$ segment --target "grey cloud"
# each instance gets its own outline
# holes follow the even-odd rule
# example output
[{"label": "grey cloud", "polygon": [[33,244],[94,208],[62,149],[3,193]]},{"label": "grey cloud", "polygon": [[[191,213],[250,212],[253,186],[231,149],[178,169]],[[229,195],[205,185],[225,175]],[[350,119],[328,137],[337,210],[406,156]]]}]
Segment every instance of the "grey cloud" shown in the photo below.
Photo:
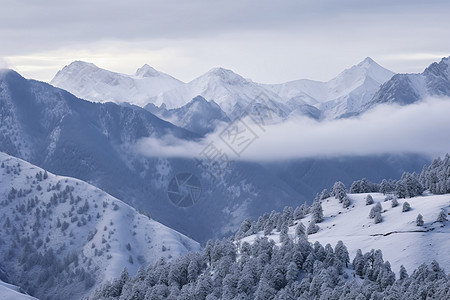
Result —
[{"label": "grey cloud", "polygon": [[[0,21],[0,36],[3,46],[15,51],[26,51],[64,46],[71,44],[91,42],[106,39],[131,40],[135,39],[190,38],[209,37],[231,32],[277,30],[299,32],[315,31],[319,28],[344,28],[350,25],[348,29],[368,26],[369,21],[379,26],[390,19],[386,19],[388,15],[395,16],[399,26],[406,21],[409,14],[432,14],[436,23],[436,15],[443,14],[443,7],[449,7],[448,2],[438,1],[441,6],[429,4],[424,5],[423,1],[379,1],[372,3],[365,1],[310,1],[291,0],[287,1],[250,0],[236,1],[210,1],[202,0],[184,1],[180,0],[164,1],[160,0],[148,1],[139,0],[131,1],[96,0],[65,1],[45,0],[43,1],[8,1],[2,4],[2,11]],[[362,15],[365,22],[364,26],[358,26],[350,19],[357,15]],[[422,26],[429,26],[433,23],[422,23]]]},{"label": "grey cloud", "polygon": [[448,115],[450,108],[450,99],[428,99],[427,101],[404,107],[382,105],[358,118],[338,120],[326,122],[318,122],[304,118],[294,119],[281,124],[265,127],[266,131],[252,144],[244,151],[242,157],[238,158],[218,139],[218,131],[199,143],[184,141],[177,141],[168,138],[163,140],[153,139],[142,140],[138,144],[137,151],[144,155],[196,157],[209,143],[213,142],[233,160],[239,159],[254,161],[275,161],[311,157],[327,157],[351,155],[367,155],[391,153],[397,154],[404,153],[417,153],[435,156],[450,152],[450,139],[446,138],[447,132],[450,127],[450,119]]},{"label": "grey cloud", "polygon": [[[441,37],[447,36],[450,20],[447,15],[450,8],[450,2],[439,0],[428,1],[410,0],[389,1],[331,0],[318,1],[308,0],[271,1],[267,0],[195,0],[191,1],[179,0],[135,0],[131,1],[103,0],[58,1],[54,0],[32,1],[3,1],[0,13],[0,57],[8,58],[12,67],[25,72],[25,76],[49,81],[58,69],[76,59],[97,58],[92,60],[95,64],[118,67],[114,71],[128,73],[145,63],[152,64],[187,82],[213,67],[220,66],[229,68],[256,81],[270,83],[306,78],[328,80],[344,69],[369,55],[386,67],[396,72],[421,72],[431,60],[419,62],[384,59],[387,55],[442,52],[450,50],[450,40]],[[159,51],[170,48],[179,55],[172,58],[170,52],[163,61],[141,53]],[[52,59],[46,66],[37,64],[42,56]],[[30,57],[35,60],[25,64],[23,57]],[[130,60],[130,56],[142,59],[139,63]]]}]

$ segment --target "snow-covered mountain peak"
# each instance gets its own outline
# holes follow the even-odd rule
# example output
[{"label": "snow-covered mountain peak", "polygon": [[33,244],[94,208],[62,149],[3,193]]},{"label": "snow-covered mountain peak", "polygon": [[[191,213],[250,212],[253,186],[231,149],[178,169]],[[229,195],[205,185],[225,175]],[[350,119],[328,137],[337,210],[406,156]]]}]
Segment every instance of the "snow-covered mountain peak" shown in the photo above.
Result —
[{"label": "snow-covered mountain peak", "polygon": [[365,59],[358,64],[356,65],[363,67],[370,67],[372,65],[378,65],[372,58],[368,57],[365,58]]},{"label": "snow-covered mountain peak", "polygon": [[428,76],[443,77],[448,80],[450,77],[450,66],[449,68],[450,62],[450,57],[445,57],[444,59],[443,57],[439,63],[435,62],[433,63],[425,69],[424,74],[424,75]]},{"label": "snow-covered mountain peak", "polygon": [[137,70],[135,76],[138,77],[142,78],[147,77],[153,77],[160,76],[161,74],[161,73],[152,67],[147,64],[144,64],[142,67]]},{"label": "snow-covered mountain peak", "polygon": [[224,83],[230,84],[232,85],[247,82],[245,81],[248,81],[238,74],[235,73],[231,70],[219,67],[209,70],[208,72],[198,78],[213,80],[219,80]]},{"label": "snow-covered mountain peak", "polygon": [[72,74],[78,74],[82,72],[95,72],[101,69],[94,64],[89,62],[81,61],[77,60],[67,65],[60,71],[57,73]]},{"label": "snow-covered mountain peak", "polygon": [[349,85],[354,86],[362,83],[369,78],[370,78],[381,84],[385,82],[391,78],[395,73],[382,67],[372,59],[368,57],[364,59],[364,60],[339,74],[336,78],[333,79],[329,82],[339,82],[339,84],[349,86]]},{"label": "snow-covered mountain peak", "polygon": [[52,80],[51,84],[57,87],[65,89],[78,97],[97,102],[106,102],[111,101],[121,103],[126,102],[134,104],[142,107],[149,103],[149,99],[161,93],[174,88],[183,83],[171,76],[158,71],[146,64],[140,68],[132,75],[128,75],[110,71],[100,68],[93,64],[81,61],[75,61],[58,72]]}]

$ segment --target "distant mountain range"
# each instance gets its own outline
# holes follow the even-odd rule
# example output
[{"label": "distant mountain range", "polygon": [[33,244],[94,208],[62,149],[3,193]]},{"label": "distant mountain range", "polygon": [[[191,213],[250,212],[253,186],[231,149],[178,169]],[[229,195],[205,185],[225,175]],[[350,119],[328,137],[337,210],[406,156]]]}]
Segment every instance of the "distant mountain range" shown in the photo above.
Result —
[{"label": "distant mountain range", "polygon": [[[51,83],[58,87],[66,89],[79,97],[95,101],[102,101],[113,100],[117,102],[127,102],[148,108],[153,111],[155,106],[164,109],[176,109],[184,107],[196,96],[201,96],[208,101],[214,101],[231,120],[240,116],[245,108],[250,104],[254,106],[258,104],[258,98],[262,95],[273,102],[278,119],[285,120],[288,116],[303,115],[319,120],[346,117],[361,113],[381,86],[392,77],[394,73],[382,67],[370,58],[366,58],[364,61],[344,71],[335,78],[327,82],[321,82],[303,79],[280,84],[260,84],[244,78],[230,70],[222,68],[216,68],[187,83],[180,83],[170,88],[166,88],[173,83],[173,77],[160,75],[154,75],[163,81],[158,89],[149,83],[145,89],[136,90],[136,84],[121,84],[125,77],[129,81],[136,81],[135,77],[111,72],[96,67],[90,63],[75,62],[59,71]],[[183,111],[192,110],[192,107],[185,107]],[[161,74],[157,71],[152,69],[152,74]],[[180,120],[171,117],[175,124]]]},{"label": "distant mountain range", "polygon": [[[102,102],[110,100],[123,104],[127,103],[144,107],[161,118],[201,135],[214,131],[217,124],[235,119],[248,112],[254,112],[268,104],[274,116],[273,123],[282,122],[287,119],[304,116],[321,121],[357,116],[381,103],[396,103],[402,105],[413,103],[427,96],[450,96],[449,58],[444,58],[438,63],[433,63],[422,74],[396,74],[384,68],[368,57],[358,64],[346,69],[336,77],[326,82],[322,82],[302,79],[280,84],[260,84],[244,78],[230,70],[222,68],[215,68],[187,83],[181,83],[170,76],[159,72],[146,65],[134,75],[124,75],[104,70],[88,63],[75,62],[59,71],[51,83],[56,86],[66,89],[79,97]],[[198,96],[203,97],[206,101],[193,100]],[[146,69],[151,75],[142,75]]]},{"label": "distant mountain range", "polygon": [[[429,158],[416,155],[392,155],[371,157],[361,164],[361,158],[349,157],[337,161],[317,158],[305,159],[291,163],[262,164],[255,162],[235,161],[214,181],[208,169],[200,168],[197,160],[190,158],[147,157],[138,153],[134,145],[143,138],[163,139],[168,136],[180,140],[194,142],[203,134],[214,129],[216,122],[226,122],[230,119],[216,103],[197,97],[182,108],[172,109],[155,108],[161,114],[177,120],[173,122],[198,133],[194,133],[162,120],[147,110],[134,105],[119,105],[112,103],[94,103],[82,100],[65,91],[41,82],[25,79],[12,70],[2,70],[0,74],[0,150],[44,168],[54,173],[78,178],[94,185],[138,209],[149,213],[156,220],[200,242],[232,233],[246,217],[254,218],[270,210],[281,210],[286,206],[293,206],[313,199],[316,193],[341,178],[348,184],[357,179],[363,174],[370,180],[379,181],[384,178],[396,178],[404,171],[420,171],[423,165],[429,162]],[[191,173],[200,178],[203,191],[197,204],[188,208],[175,207],[168,198],[167,189],[170,181],[177,173]]]}]

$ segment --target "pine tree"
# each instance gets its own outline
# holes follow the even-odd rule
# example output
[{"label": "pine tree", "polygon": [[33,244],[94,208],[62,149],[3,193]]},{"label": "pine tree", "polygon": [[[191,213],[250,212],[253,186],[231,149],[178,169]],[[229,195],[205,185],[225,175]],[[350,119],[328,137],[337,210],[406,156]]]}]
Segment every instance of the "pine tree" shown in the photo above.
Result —
[{"label": "pine tree", "polygon": [[403,265],[400,266],[399,279],[402,280],[407,279],[409,276],[406,269]]},{"label": "pine tree", "polygon": [[239,239],[245,237],[247,232],[248,232],[251,227],[252,224],[250,220],[247,218],[242,222],[236,235],[237,238]]},{"label": "pine tree", "polygon": [[396,197],[394,197],[391,201],[391,207],[393,208],[398,206],[399,205],[398,201]]},{"label": "pine tree", "polygon": [[360,180],[356,180],[358,181],[355,181],[351,184],[349,192],[352,194],[355,194],[360,193]]},{"label": "pine tree", "polygon": [[319,230],[319,226],[317,225],[316,224],[314,220],[311,220],[308,226],[307,230],[307,234],[309,235],[317,233]]},{"label": "pine tree", "polygon": [[346,267],[348,267],[348,262],[349,264],[350,260],[349,254],[347,248],[343,243],[341,240],[339,240],[335,247],[334,251],[337,257],[341,262],[345,263]]},{"label": "pine tree", "polygon": [[294,216],[293,214],[294,220],[299,220],[303,218],[304,217],[304,213],[302,208],[303,207],[299,206],[294,210]]},{"label": "pine tree", "polygon": [[445,223],[443,222],[447,221],[447,215],[443,209],[441,209],[439,213],[436,221],[438,222]]},{"label": "pine tree", "polygon": [[294,215],[293,217],[294,212],[293,208],[288,206],[286,206],[285,208],[284,206],[283,214],[282,219],[283,217],[283,222],[287,222],[288,226],[292,226],[293,225]]},{"label": "pine tree", "polygon": [[299,222],[296,228],[295,233],[297,238],[302,238],[306,237],[306,229],[303,223],[301,222]]},{"label": "pine tree", "polygon": [[403,204],[402,211],[402,212],[406,212],[410,210],[410,208],[411,208],[409,203],[405,201]]},{"label": "pine tree", "polygon": [[380,203],[381,202],[377,202],[377,204],[371,208],[369,215],[369,218],[374,219],[377,215],[377,213],[381,213],[382,209],[382,207]]},{"label": "pine tree", "polygon": [[366,197],[366,205],[370,205],[373,204],[374,200],[373,202],[373,198],[369,193]]},{"label": "pine tree", "polygon": [[367,178],[363,178],[360,183],[360,193],[366,193],[370,192],[370,188],[369,184],[366,179]]},{"label": "pine tree", "polygon": [[346,195],[343,200],[342,202],[343,208],[345,208],[349,207],[351,203],[349,197]]},{"label": "pine tree", "polygon": [[296,263],[292,262],[290,262],[287,268],[286,275],[286,279],[288,283],[294,281],[296,281],[298,277],[299,271],[297,266]]},{"label": "pine tree", "polygon": [[423,226],[424,224],[423,216],[420,214],[419,213],[416,219],[416,225],[419,226]]},{"label": "pine tree", "polygon": [[344,197],[346,194],[346,189],[345,185],[342,182],[338,181],[340,182],[335,182],[332,189],[332,194],[336,197],[334,198],[338,199],[340,203],[341,202],[343,201]]},{"label": "pine tree", "polygon": [[329,198],[331,196],[327,189],[325,189],[321,192],[320,196],[320,200],[323,200]]},{"label": "pine tree", "polygon": [[381,223],[382,221],[382,217],[380,212],[378,210],[375,214],[374,221],[375,224]]},{"label": "pine tree", "polygon": [[384,193],[382,194],[386,195],[386,193],[390,192],[390,189],[388,181],[385,179],[383,179],[380,185],[380,193]]},{"label": "pine tree", "polygon": [[313,219],[315,223],[319,223],[322,222],[323,218],[323,210],[320,202],[314,202],[311,207],[311,215],[312,221]]},{"label": "pine tree", "polygon": [[273,224],[269,218],[266,223],[264,227],[264,234],[265,236],[270,235],[271,235],[274,227]]}]

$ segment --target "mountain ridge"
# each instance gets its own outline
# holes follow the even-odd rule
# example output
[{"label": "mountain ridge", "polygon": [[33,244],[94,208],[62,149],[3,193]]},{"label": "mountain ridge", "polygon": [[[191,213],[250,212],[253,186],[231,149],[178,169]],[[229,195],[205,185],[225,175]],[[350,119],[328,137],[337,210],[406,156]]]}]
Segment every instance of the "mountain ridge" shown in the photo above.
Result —
[{"label": "mountain ridge", "polygon": [[119,103],[126,102],[140,106],[147,104],[149,98],[162,92],[173,88],[183,83],[181,81],[167,74],[160,72],[146,64],[139,68],[134,75],[128,75],[110,71],[100,68],[93,64],[81,61],[75,61],[61,69],[49,83],[53,85],[65,89],[79,97],[93,101],[102,102],[113,101]]}]

